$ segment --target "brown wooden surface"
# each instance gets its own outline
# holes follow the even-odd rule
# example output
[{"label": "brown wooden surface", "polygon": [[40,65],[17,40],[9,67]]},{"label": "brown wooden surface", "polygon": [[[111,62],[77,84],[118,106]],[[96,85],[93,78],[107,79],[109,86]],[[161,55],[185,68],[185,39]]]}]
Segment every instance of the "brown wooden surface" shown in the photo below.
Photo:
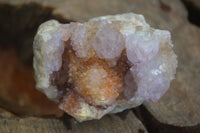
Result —
[{"label": "brown wooden surface", "polygon": [[[178,56],[178,60],[179,62],[177,70],[176,79],[171,83],[171,87],[167,92],[158,102],[152,103],[145,102],[143,108],[150,114],[141,111],[139,106],[140,121],[139,121],[131,111],[123,118],[116,115],[109,115],[98,121],[97,120],[85,122],[80,124],[70,117],[65,115],[61,118],[47,118],[31,117],[21,118],[14,116],[11,117],[9,113],[4,111],[0,111],[0,132],[70,132],[126,132],[142,133],[146,131],[145,126],[149,132],[155,132],[148,125],[149,122],[160,126],[154,128],[168,128],[169,125],[173,126],[172,129],[166,131],[156,130],[158,132],[180,132],[178,131],[186,132],[185,128],[174,128],[177,127],[187,127],[187,132],[200,132],[199,128],[200,120],[200,55],[200,28],[190,23],[187,18],[187,11],[183,4],[180,0],[106,0],[66,0],[47,0],[43,1],[37,0],[29,0],[25,1],[21,0],[0,0],[0,35],[5,36],[0,39],[5,44],[0,44],[6,46],[11,42],[17,44],[9,46],[14,47],[18,54],[19,59],[24,62],[31,62],[32,54],[32,43],[33,37],[39,24],[49,19],[54,18],[58,19],[63,22],[76,21],[85,21],[90,18],[102,15],[115,14],[127,12],[133,12],[143,14],[148,22],[155,28],[166,29],[171,31],[175,52]],[[26,101],[24,105],[28,108],[23,108],[15,102],[7,91],[6,93],[7,87],[4,81],[0,83],[4,88],[0,88],[0,104],[10,111],[21,114],[27,112],[30,114],[39,115],[52,114],[57,115],[57,111],[49,111],[48,109],[53,107],[50,104],[44,108],[41,103]],[[15,94],[20,97],[23,93],[17,93],[16,90],[24,93],[27,86],[22,86],[21,89],[14,87],[9,91],[16,91]],[[40,96],[38,101],[42,101],[46,98],[37,92]],[[14,66],[16,65],[5,61],[0,63],[4,63],[7,65],[11,64]],[[31,95],[34,91],[26,92],[26,95]],[[8,80],[5,82],[9,82],[10,77],[6,75]],[[36,96],[32,96],[33,101]],[[145,121],[145,117],[150,121]],[[24,94],[22,100],[26,97]],[[2,93],[4,89],[5,94]],[[5,78],[3,76],[1,80]]]},{"label": "brown wooden surface", "polygon": [[27,66],[22,64],[17,57],[17,55],[14,49],[12,48],[1,48],[0,51],[0,101],[0,105],[18,114],[29,115],[55,115],[60,116],[62,115],[62,111],[58,109],[56,104],[48,100],[43,94],[38,91],[35,90],[34,73],[32,67]]},{"label": "brown wooden surface", "polygon": [[128,111],[126,115],[122,117],[115,115],[108,115],[99,120],[88,121],[83,123],[79,123],[75,120],[72,118],[68,116],[64,119],[48,118],[39,118],[35,117],[19,118],[8,113],[6,115],[4,111],[0,110],[0,118],[4,112],[3,117],[7,116],[5,117],[7,118],[1,118],[0,123],[0,133],[10,132],[13,133],[67,133],[112,133],[123,133],[121,132],[130,133],[137,133],[141,132],[145,133],[147,132],[143,125],[135,116],[131,111]]}]

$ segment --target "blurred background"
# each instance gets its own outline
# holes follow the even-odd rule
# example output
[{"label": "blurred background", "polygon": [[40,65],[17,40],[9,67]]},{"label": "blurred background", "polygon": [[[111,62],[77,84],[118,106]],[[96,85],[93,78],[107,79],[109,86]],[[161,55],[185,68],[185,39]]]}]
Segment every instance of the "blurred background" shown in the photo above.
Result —
[{"label": "blurred background", "polygon": [[[0,0],[0,133],[15,132],[53,132],[72,132],[91,133],[95,132],[102,133],[108,132],[121,133],[143,133],[147,132],[152,133],[173,133],[177,132],[184,133],[200,133],[200,0],[100,0],[22,0]],[[152,27],[162,29],[169,30],[172,34],[172,38],[175,52],[178,57],[178,65],[176,79],[172,82],[170,87],[166,94],[156,103],[145,103],[137,108],[125,111],[117,114],[104,116],[101,120],[96,120],[80,123],[77,122],[71,117],[59,110],[56,104],[50,101],[41,93],[35,89],[34,73],[32,65],[33,52],[32,47],[33,39],[39,25],[44,22],[50,19],[56,19],[62,23],[79,22],[84,22],[91,18],[99,16],[125,13],[132,12],[144,15],[147,21]]]}]

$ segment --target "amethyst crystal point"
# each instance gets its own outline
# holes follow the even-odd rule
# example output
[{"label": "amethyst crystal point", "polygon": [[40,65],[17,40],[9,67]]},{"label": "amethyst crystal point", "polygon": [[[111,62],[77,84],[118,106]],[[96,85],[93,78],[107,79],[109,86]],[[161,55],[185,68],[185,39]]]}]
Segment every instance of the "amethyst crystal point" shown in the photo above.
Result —
[{"label": "amethyst crystal point", "polygon": [[36,88],[41,91],[50,99],[58,103],[60,108],[80,121],[92,119],[98,119],[108,113],[114,113],[122,111],[128,108],[132,108],[139,105],[145,100],[150,100],[157,101],[168,89],[176,71],[177,63],[176,56],[172,49],[171,37],[169,32],[164,30],[159,30],[151,28],[145,21],[144,16],[131,13],[126,14],[110,16],[105,16],[92,19],[85,23],[79,23],[61,24],[54,20],[47,21],[40,26],[34,40],[34,64],[36,84]]}]

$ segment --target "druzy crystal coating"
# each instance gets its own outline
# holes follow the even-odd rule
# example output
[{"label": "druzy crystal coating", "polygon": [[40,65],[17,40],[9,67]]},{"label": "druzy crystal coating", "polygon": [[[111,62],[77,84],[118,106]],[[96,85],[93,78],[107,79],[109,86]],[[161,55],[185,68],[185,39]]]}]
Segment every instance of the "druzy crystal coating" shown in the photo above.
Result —
[{"label": "druzy crystal coating", "polygon": [[36,88],[41,91],[50,99],[58,103],[60,108],[70,115],[81,121],[93,119],[99,119],[106,114],[111,113],[116,113],[126,109],[135,107],[141,104],[144,100],[151,101],[155,101],[159,100],[169,87],[171,80],[173,80],[176,72],[177,62],[177,58],[173,50],[173,45],[171,41],[171,36],[169,31],[151,28],[146,22],[143,16],[132,13],[125,14],[109,16],[105,16],[94,18],[84,23],[73,22],[68,24],[62,24],[55,20],[51,20],[41,24],[35,37],[33,48],[34,50],[34,64],[36,84]]}]

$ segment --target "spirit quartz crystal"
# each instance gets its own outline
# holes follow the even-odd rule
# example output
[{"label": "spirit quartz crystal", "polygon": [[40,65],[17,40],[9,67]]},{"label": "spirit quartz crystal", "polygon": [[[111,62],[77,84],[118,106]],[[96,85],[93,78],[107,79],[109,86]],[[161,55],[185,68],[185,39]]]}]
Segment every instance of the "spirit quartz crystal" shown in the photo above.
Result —
[{"label": "spirit quartz crystal", "polygon": [[176,72],[177,62],[177,57],[174,52],[170,32],[165,30],[154,29],[147,24],[143,16],[132,13],[120,14],[122,15],[105,16],[94,18],[84,23],[72,22],[68,24],[62,24],[55,20],[51,20],[41,24],[35,37],[33,46],[34,54],[34,66],[35,72],[36,88],[45,94],[51,100],[59,104],[59,108],[63,110],[70,115],[74,117],[79,121],[83,121],[93,119],[99,119],[106,114],[111,113],[116,113],[126,109],[135,107],[143,103],[144,100],[151,101],[155,101],[159,100],[169,87],[171,80],[173,80]]}]

